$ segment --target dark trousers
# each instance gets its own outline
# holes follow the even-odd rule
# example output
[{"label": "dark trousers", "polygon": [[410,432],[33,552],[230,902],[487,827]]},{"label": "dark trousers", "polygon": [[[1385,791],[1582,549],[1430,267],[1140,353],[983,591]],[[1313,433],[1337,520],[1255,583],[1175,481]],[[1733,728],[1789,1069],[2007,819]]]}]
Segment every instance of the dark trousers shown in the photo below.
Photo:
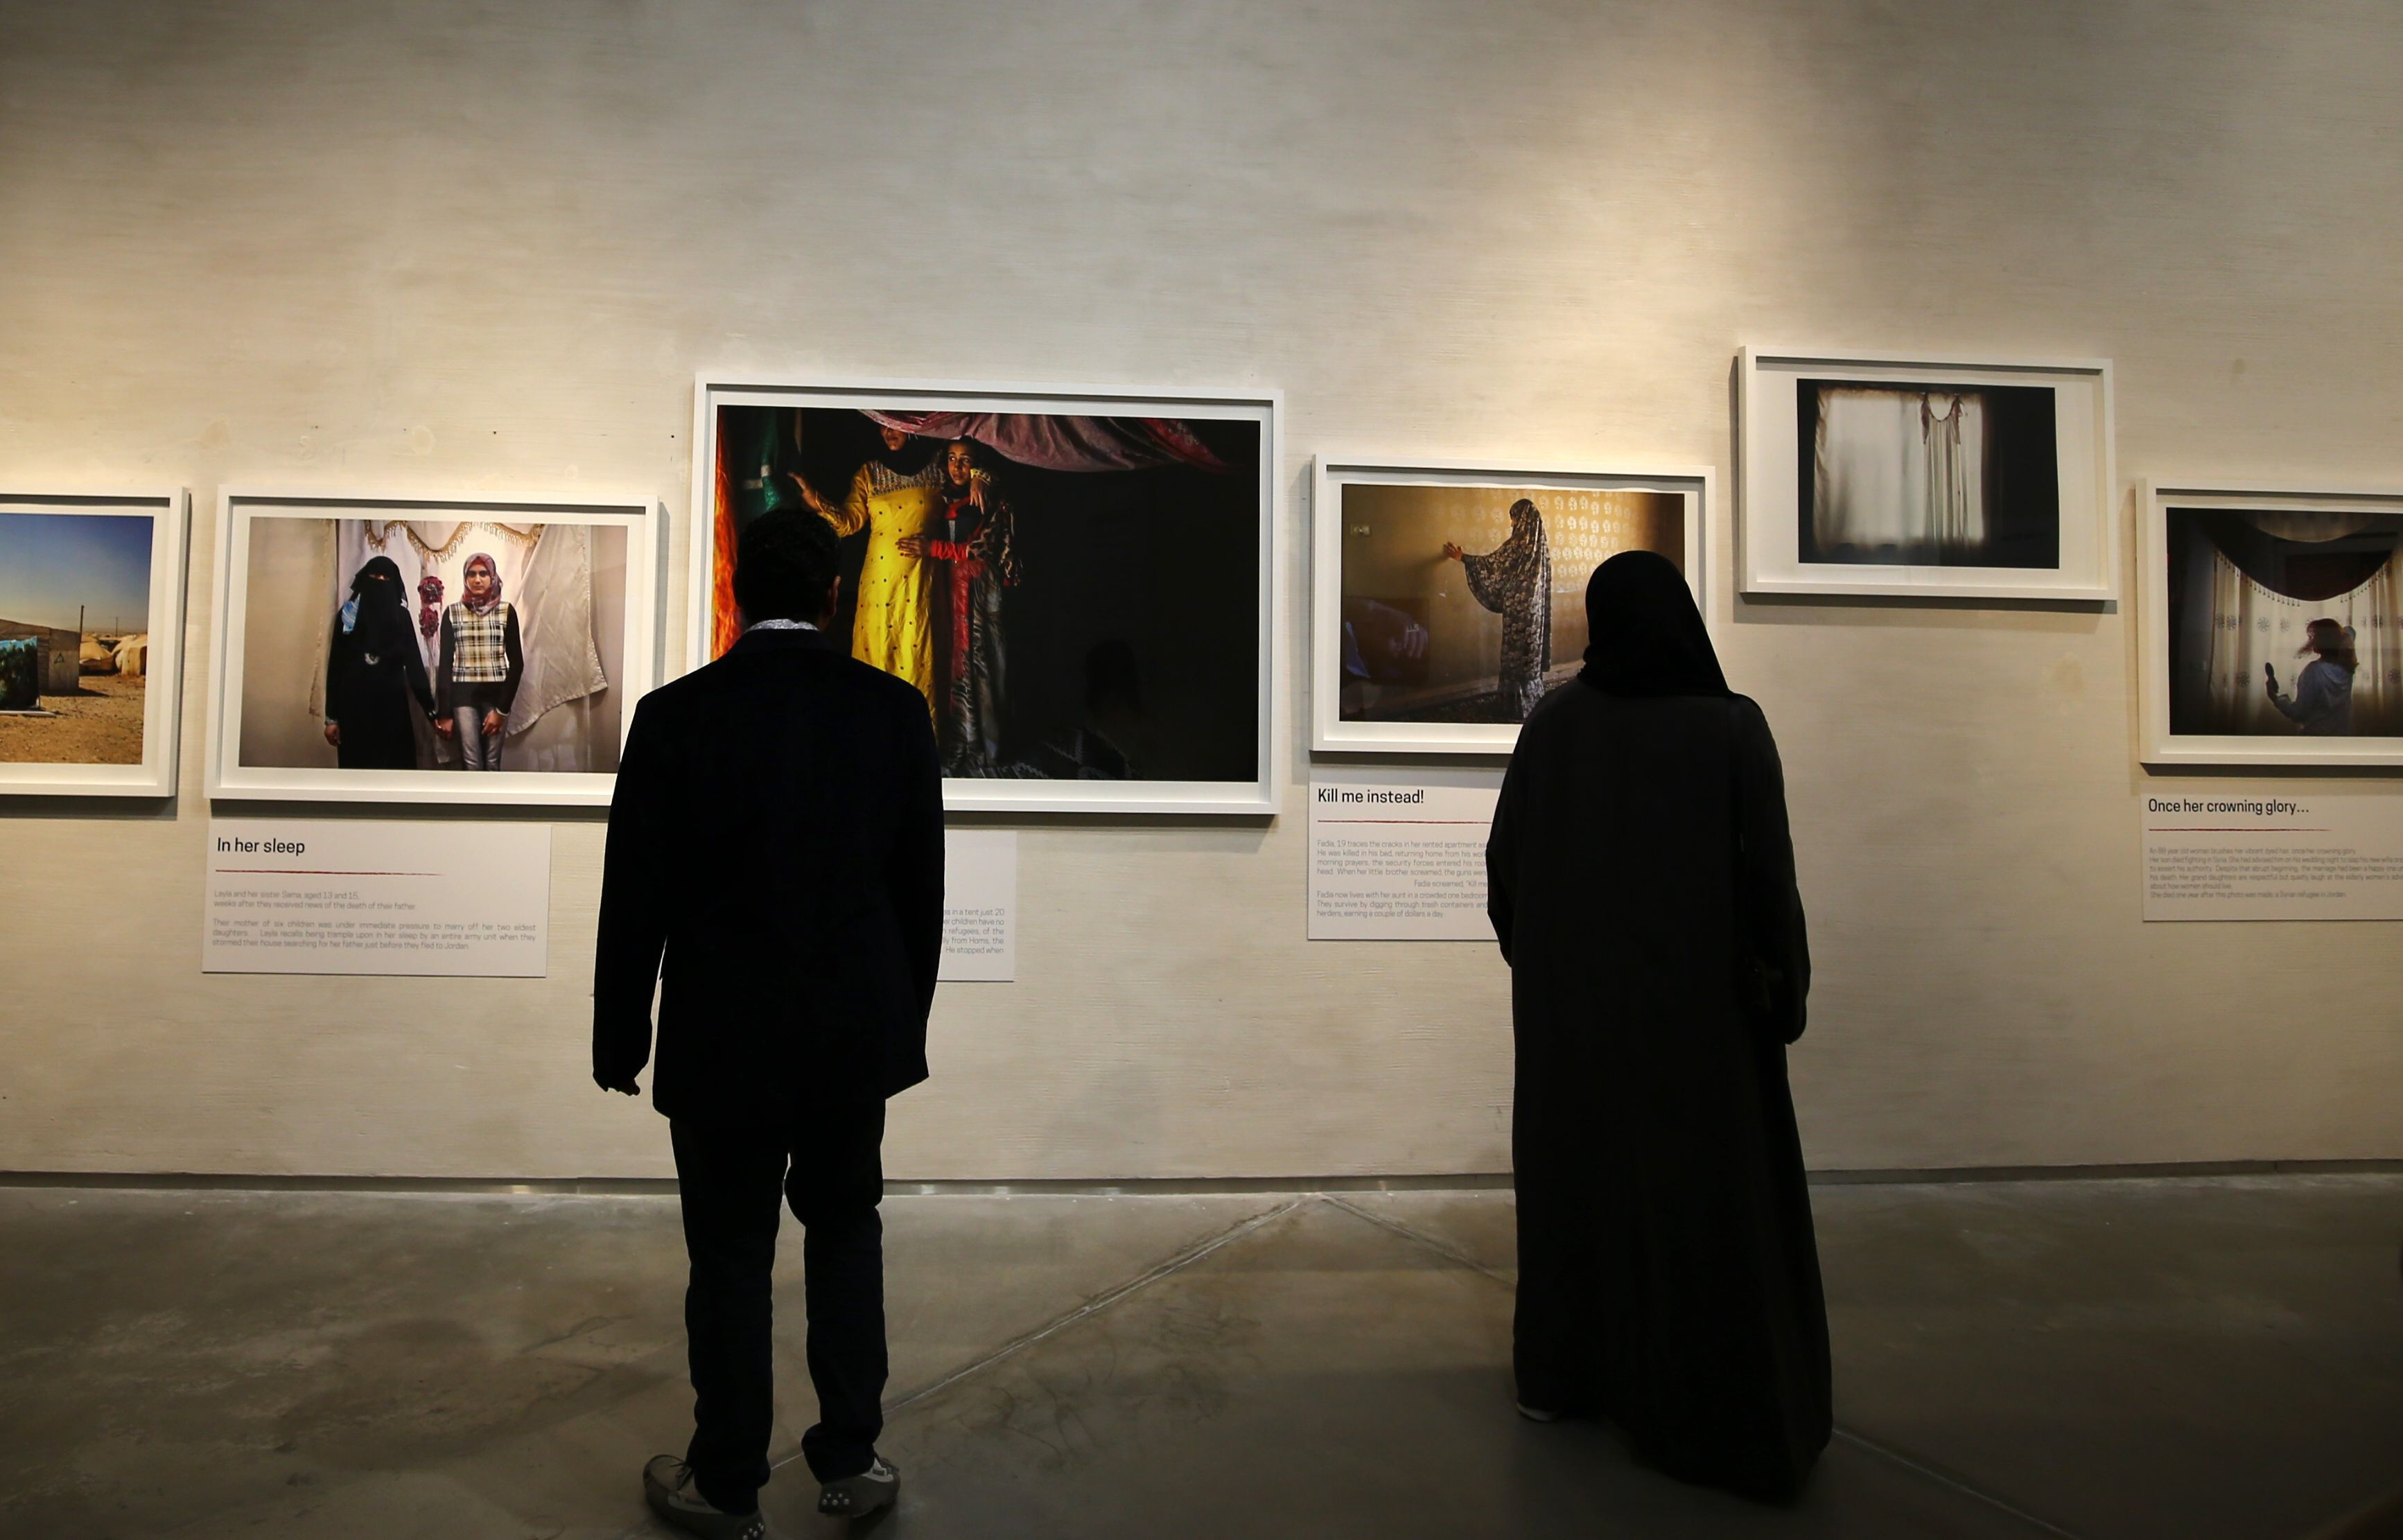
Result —
[{"label": "dark trousers", "polygon": [[888,1374],[882,1298],[881,1220],[882,1102],[825,1105],[781,1132],[671,1121],[690,1271],[686,1304],[690,1371],[696,1394],[694,1433],[687,1456],[701,1496],[722,1511],[749,1512],[770,1475],[767,1454],[772,1422],[771,1270],[783,1204],[803,1224],[808,1368],[819,1400],[819,1420],[802,1437],[802,1457],[821,1482],[855,1476],[868,1467],[882,1425],[881,1396]]}]

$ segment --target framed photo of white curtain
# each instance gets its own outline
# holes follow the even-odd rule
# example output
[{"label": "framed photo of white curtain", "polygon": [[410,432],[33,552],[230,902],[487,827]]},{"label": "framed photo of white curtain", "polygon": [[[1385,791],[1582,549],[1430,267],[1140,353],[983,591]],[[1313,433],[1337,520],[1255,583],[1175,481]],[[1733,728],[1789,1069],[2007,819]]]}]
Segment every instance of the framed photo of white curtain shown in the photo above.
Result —
[{"label": "framed photo of white curtain", "polygon": [[1739,354],[1740,568],[1743,592],[2104,602],[2117,597],[2111,368],[2105,360],[2003,359],[1746,347]]},{"label": "framed photo of white curtain", "polygon": [[1275,811],[1273,553],[1280,404],[1274,393],[1141,393],[938,382],[819,382],[705,372],[697,382],[688,668],[705,666],[737,643],[743,628],[731,580],[742,530],[780,512],[826,519],[841,538],[840,596],[832,629],[854,659],[912,683],[925,696],[943,766],[943,800],[950,811],[1259,816]]},{"label": "framed photo of white curtain", "polygon": [[180,694],[188,497],[181,488],[128,492],[0,492],[0,795],[160,798],[174,794]]},{"label": "framed photo of white curtain", "polygon": [[212,798],[473,804],[595,805],[607,803],[635,701],[654,684],[659,512],[655,501],[327,494],[226,490],[219,501],[207,788]]},{"label": "framed photo of white curtain", "polygon": [[1653,550],[1676,564],[1702,604],[1702,534],[1712,507],[1715,473],[1707,467],[1548,467],[1495,462],[1322,455],[1313,463],[1311,687],[1313,750],[1359,754],[1502,755],[1512,751],[1523,718],[1543,695],[1575,676],[1587,643],[1584,589],[1597,565],[1624,550]]},{"label": "framed photo of white curtain", "polygon": [[2403,490],[2311,490],[2221,480],[2148,482],[2140,512],[2140,655],[2143,759],[2148,764],[2281,767],[2333,764],[2403,765]]}]

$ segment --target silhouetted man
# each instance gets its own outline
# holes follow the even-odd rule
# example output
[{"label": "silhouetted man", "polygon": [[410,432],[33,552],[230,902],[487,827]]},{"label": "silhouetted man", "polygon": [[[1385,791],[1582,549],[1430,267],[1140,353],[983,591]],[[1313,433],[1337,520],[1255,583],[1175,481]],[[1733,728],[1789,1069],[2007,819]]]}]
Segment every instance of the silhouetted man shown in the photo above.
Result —
[{"label": "silhouetted man", "polygon": [[660,985],[655,1106],[670,1119],[690,1268],[685,1308],[697,1424],[685,1459],[659,1455],[643,1473],[647,1502],[671,1524],[702,1537],[758,1537],[771,1422],[771,1281],[781,1200],[805,1227],[807,1360],[821,1408],[801,1452],[822,1487],[819,1512],[858,1518],[894,1502],[898,1475],[874,1452],[886,1370],[879,1205],[885,1098],[925,1078],[924,1037],[939,952],[943,867],[940,774],[925,699],[910,684],[850,658],[822,629],[836,612],[838,537],[813,512],[767,513],[742,532],[733,590],[746,630],[724,657],[644,698],[626,743],[611,812],[599,926],[593,1048],[595,1082],[632,1096],[649,1053],[654,984]]}]

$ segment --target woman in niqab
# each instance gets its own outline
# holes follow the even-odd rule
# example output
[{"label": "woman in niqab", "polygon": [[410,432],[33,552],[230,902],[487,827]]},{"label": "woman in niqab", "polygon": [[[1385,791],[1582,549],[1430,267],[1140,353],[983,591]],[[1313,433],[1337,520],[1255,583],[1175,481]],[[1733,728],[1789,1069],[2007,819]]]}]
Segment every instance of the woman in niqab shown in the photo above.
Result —
[{"label": "woman in niqab", "polygon": [[326,737],[337,749],[340,769],[411,770],[418,768],[418,751],[411,713],[431,716],[436,703],[408,605],[408,592],[396,565],[386,556],[368,559],[354,574],[349,597],[335,616],[326,686]]},{"label": "woman in niqab", "polygon": [[1775,1501],[1794,1494],[1831,1434],[1829,1360],[1823,1296],[1784,1048],[1802,1033],[1810,967],[1776,749],[1759,707],[1728,688],[1694,600],[1676,567],[1654,552],[1623,552],[1596,570],[1586,593],[1591,644],[1577,680],[1548,696],[1521,729],[1487,846],[1490,913],[1512,977],[1516,1088],[1513,1143],[1520,1258],[1513,1357],[1521,1408],[1530,1417],[1590,1416],[1617,1422],[1638,1458],[1677,1478]]}]

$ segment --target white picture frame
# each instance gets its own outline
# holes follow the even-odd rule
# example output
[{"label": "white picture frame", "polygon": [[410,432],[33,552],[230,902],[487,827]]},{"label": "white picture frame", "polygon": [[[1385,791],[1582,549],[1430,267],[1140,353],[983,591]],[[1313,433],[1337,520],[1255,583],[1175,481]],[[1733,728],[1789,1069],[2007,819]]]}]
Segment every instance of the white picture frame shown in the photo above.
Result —
[{"label": "white picture frame", "polygon": [[[469,773],[449,769],[376,770],[243,763],[244,700],[250,682],[249,594],[252,539],[261,521],[274,520],[526,525],[575,524],[623,530],[622,608],[604,617],[608,605],[595,605],[595,632],[615,620],[618,673],[606,677],[605,645],[593,648],[614,702],[616,749],[621,749],[638,701],[656,683],[661,511],[654,497],[520,496],[478,492],[454,495],[228,488],[220,493],[216,525],[217,560],[212,604],[214,637],[208,715],[207,795],[214,799],[541,807],[607,805],[614,788],[616,772],[506,769],[498,773]],[[296,602],[331,605],[331,596],[317,592]]]},{"label": "white picture frame", "polygon": [[[1371,756],[1506,756],[1515,748],[1520,723],[1373,720],[1342,715],[1345,491],[1359,487],[1577,494],[1651,493],[1680,498],[1682,528],[1674,552],[1700,605],[1708,614],[1704,556],[1708,521],[1716,512],[1716,472],[1710,466],[1614,465],[1559,465],[1499,460],[1371,456],[1327,452],[1314,457],[1312,466],[1310,666],[1312,747],[1315,753]],[[1585,581],[1606,550],[1571,547],[1574,530],[1547,527],[1554,571],[1553,612],[1567,604],[1581,617]],[[1585,550],[1573,581],[1563,577],[1562,556],[1570,548]],[[1553,680],[1574,673],[1577,662],[1554,647]]]},{"label": "white picture frame", "polygon": [[694,401],[687,670],[710,662],[729,619],[718,616],[719,558],[723,552],[716,497],[720,409],[733,407],[1185,420],[1257,425],[1257,442],[1247,529],[1256,557],[1248,585],[1254,620],[1246,631],[1253,653],[1250,764],[1242,778],[1193,780],[944,777],[945,808],[951,812],[1264,817],[1276,812],[1279,795],[1276,735],[1278,632],[1274,572],[1280,518],[1283,400],[1276,390],[1162,391],[918,380],[830,379],[761,372],[704,370],[697,376]]},{"label": "white picture frame", "polygon": [[[2117,493],[2111,363],[2094,358],[2023,358],[1745,346],[1738,354],[1738,570],[1743,592],[1753,595],[1847,595],[1910,598],[2104,603],[2117,599]],[[2052,509],[2034,515],[2027,534],[2045,528],[2053,543],[2048,564],[2040,545],[2018,544],[2035,564],[1976,565],[1965,560],[1922,562],[1840,560],[1842,548],[1824,555],[1804,536],[1806,489],[1801,465],[1803,391],[1817,382],[1908,394],[1915,387],[1954,394],[2006,391],[2014,403],[2026,403],[2029,387],[2051,391]],[[2030,433],[2014,433],[2015,465],[2047,448]],[[2029,415],[2016,404],[2009,420],[2021,423]]]},{"label": "white picture frame", "polygon": [[[2146,480],[2138,510],[2138,631],[2140,761],[2147,765],[2264,770],[2333,766],[2403,767],[2403,734],[2358,737],[2322,737],[2295,732],[2176,730],[2180,703],[2207,723],[2222,712],[2208,702],[2211,661],[2202,653],[2219,631],[2208,622],[2180,623],[2202,594],[2190,591],[2173,604],[2173,538],[2194,538],[2187,530],[2172,531],[2173,519],[2231,513],[2385,515],[2403,534],[2403,487],[2339,486],[2312,489],[2290,483],[2208,478]],[[2292,700],[2302,659],[2296,657],[2310,620],[2322,612],[2350,611],[2354,595],[2328,599],[2290,599],[2263,590],[2265,613],[2252,619],[2268,644],[2245,648],[2241,688],[2247,698],[2259,693],[2251,662],[2271,655],[2284,688]],[[2403,618],[2392,602],[2403,591],[2403,549],[2396,551],[2379,575],[2388,585],[2371,639],[2362,646],[2361,669],[2375,670],[2372,686],[2403,699]],[[2205,574],[2190,573],[2189,581],[2209,581]]]},{"label": "white picture frame", "polygon": [[[0,795],[166,798],[174,795],[180,718],[189,497],[186,488],[135,490],[0,492],[0,514],[138,520],[148,523],[146,610],[140,758],[137,762],[96,763],[31,759],[0,761]],[[25,631],[50,630],[46,622],[31,622],[26,617],[0,617],[26,622]],[[77,694],[82,635],[76,645]]]}]

